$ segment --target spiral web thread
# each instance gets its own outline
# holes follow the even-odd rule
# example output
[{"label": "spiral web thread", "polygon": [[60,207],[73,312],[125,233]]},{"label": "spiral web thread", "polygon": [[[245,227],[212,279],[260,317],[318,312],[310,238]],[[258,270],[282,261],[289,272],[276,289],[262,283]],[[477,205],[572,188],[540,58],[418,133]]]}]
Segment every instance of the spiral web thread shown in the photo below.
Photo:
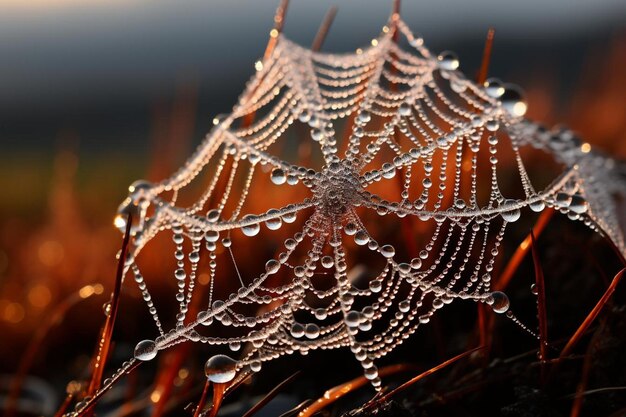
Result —
[{"label": "spiral web thread", "polygon": [[[116,221],[123,228],[125,212],[134,212],[132,253],[126,264],[143,294],[159,334],[155,340],[141,342],[134,358],[113,376],[118,376],[135,361],[151,359],[158,351],[187,340],[237,349],[248,344],[240,360],[233,362],[233,370],[260,369],[261,363],[279,356],[316,349],[350,348],[376,389],[381,385],[374,361],[392,351],[442,307],[459,298],[489,303],[498,313],[508,310],[506,295],[490,292],[491,274],[508,223],[518,220],[524,208],[539,212],[550,206],[609,238],[622,253],[626,252],[614,195],[625,196],[624,168],[620,163],[597,153],[567,130],[550,131],[523,118],[527,106],[517,88],[491,79],[481,87],[460,74],[456,57],[448,52],[435,57],[399,18],[394,20],[368,48],[345,54],[319,53],[300,47],[279,34],[273,53],[257,66],[257,71],[230,115],[220,118],[192,157],[170,178],[156,185],[141,181],[134,183]],[[176,326],[165,331],[135,258],[146,244],[163,231],[172,231],[178,267],[171,278],[178,283]],[[364,215],[404,218],[429,226],[430,237],[411,259],[402,259],[394,246],[376,240],[369,230]],[[235,260],[239,239],[286,227],[299,226],[285,241],[280,254],[267,261],[263,272],[255,276],[241,275]],[[534,188],[519,151],[527,146],[545,151],[563,168],[561,174],[540,190]],[[188,317],[201,257],[208,256],[209,289],[208,306],[195,317]],[[231,259],[237,271],[226,276],[239,281],[237,290],[221,300],[213,293],[219,268],[233,268],[215,254],[221,246]],[[347,259],[352,246],[379,260],[383,267],[365,282],[354,277],[354,263]],[[521,196],[508,198],[501,193],[498,155],[508,151],[517,165],[505,180],[519,185]],[[258,182],[266,182],[276,197],[284,193],[294,202],[260,211],[261,203],[250,199]],[[308,145],[309,155],[318,152],[318,168],[298,166],[274,155],[294,153],[293,143]],[[188,204],[179,202],[183,192],[204,175],[200,195]],[[335,125],[353,115],[350,138],[342,142],[336,136]],[[203,336],[203,326],[219,325],[239,333]],[[316,288],[316,274],[331,275],[334,285],[324,290]],[[287,283],[274,280],[276,273],[288,276]],[[300,129],[289,138],[290,125]],[[481,170],[488,181],[479,181]]]}]

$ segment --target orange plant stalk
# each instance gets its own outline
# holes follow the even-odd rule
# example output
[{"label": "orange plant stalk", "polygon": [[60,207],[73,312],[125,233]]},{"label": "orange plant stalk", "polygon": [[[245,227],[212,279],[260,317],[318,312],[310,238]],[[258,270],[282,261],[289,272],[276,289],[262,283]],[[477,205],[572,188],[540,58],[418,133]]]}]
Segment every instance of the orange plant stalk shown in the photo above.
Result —
[{"label": "orange plant stalk", "polygon": [[385,403],[393,396],[400,392],[405,390],[422,379],[456,362],[461,359],[466,357],[479,350],[484,348],[480,346],[476,348],[471,349],[448,360],[419,374],[401,385],[365,405],[364,409],[370,409],[377,405]]},{"label": "orange plant stalk", "polygon": [[569,355],[574,347],[585,333],[589,327],[597,317],[608,301],[618,285],[626,271],[626,268],[622,268],[614,277],[609,286],[603,295],[569,340],[559,355],[559,360],[560,360]]},{"label": "orange plant stalk", "polygon": [[535,272],[535,281],[537,301],[537,307],[539,326],[539,341],[540,345],[539,350],[539,359],[541,363],[541,375],[542,383],[545,379],[545,365],[547,358],[548,349],[547,322],[547,317],[545,295],[545,285],[544,276],[536,246],[536,242],[534,234],[531,229],[530,234],[533,260]]},{"label": "orange plant stalk", "polygon": [[93,366],[92,377],[87,392],[87,396],[93,396],[100,387],[105,364],[108,357],[113,332],[118,310],[124,271],[128,250],[128,245],[130,240],[132,220],[132,214],[128,213],[126,228],[123,239],[117,270],[114,289],[110,305],[110,311],[106,318],[97,350],[96,356],[93,360]]},{"label": "orange plant stalk", "polygon": [[[369,383],[369,380],[364,376],[360,376],[345,383],[337,386],[326,391],[323,396],[301,411],[298,415],[298,417],[310,417],[316,414],[316,413],[344,396]],[[378,375],[382,377],[407,370],[409,366],[405,364],[398,364],[385,367],[379,370]]]},{"label": "orange plant stalk", "polygon": [[263,407],[272,400],[275,396],[279,394],[282,389],[287,385],[291,383],[299,375],[300,371],[296,372],[284,380],[275,387],[265,396],[249,410],[241,417],[251,417],[259,411]]},{"label": "orange plant stalk", "polygon": [[[507,287],[525,256],[531,248],[531,242],[532,238],[530,232],[519,246],[507,264],[504,270],[497,281],[494,284],[495,290],[502,291]],[[544,230],[555,212],[553,208],[546,208],[539,217],[532,230],[536,239],[538,238]]]}]

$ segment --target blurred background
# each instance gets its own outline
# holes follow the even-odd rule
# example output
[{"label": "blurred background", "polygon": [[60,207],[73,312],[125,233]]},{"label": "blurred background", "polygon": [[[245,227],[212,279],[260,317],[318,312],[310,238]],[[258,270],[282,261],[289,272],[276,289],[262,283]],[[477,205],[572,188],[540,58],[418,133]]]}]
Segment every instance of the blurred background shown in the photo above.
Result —
[{"label": "blurred background", "polygon": [[[115,257],[121,238],[111,221],[131,182],[140,177],[155,181],[167,176],[184,161],[210,127],[213,116],[230,110],[265,48],[278,0],[188,0],[175,2],[162,0],[0,0],[0,336],[0,372],[13,372],[17,353],[56,304],[81,286],[101,282],[107,295],[114,277]],[[590,142],[621,158],[626,157],[626,5],[623,0],[565,0],[553,1],[445,0],[426,2],[404,0],[401,15],[414,31],[422,34],[433,53],[448,49],[458,52],[462,70],[472,77],[479,68],[487,28],[497,29],[489,74],[525,87],[529,103],[528,117],[549,124],[565,122]],[[310,45],[329,6],[340,7],[323,47],[324,51],[347,51],[368,44],[385,23],[391,10],[391,1],[342,0],[338,2],[291,0],[283,33],[300,44]],[[66,323],[72,333],[94,342],[102,317],[99,312],[101,301],[77,308]],[[51,336],[50,346],[62,347],[68,332]],[[63,361],[63,348],[54,360]]]}]

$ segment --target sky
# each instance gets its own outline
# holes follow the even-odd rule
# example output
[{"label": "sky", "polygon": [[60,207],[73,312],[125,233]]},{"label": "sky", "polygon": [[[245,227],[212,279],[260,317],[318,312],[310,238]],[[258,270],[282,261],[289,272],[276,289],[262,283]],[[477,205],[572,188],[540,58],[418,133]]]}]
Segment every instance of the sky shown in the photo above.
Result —
[{"label": "sky", "polygon": [[[278,0],[123,0],[0,0],[0,141],[15,146],[35,147],[52,137],[64,126],[76,127],[90,137],[89,128],[103,133],[91,142],[102,141],[106,135],[116,135],[116,131],[102,132],[117,125],[136,136],[145,133],[149,109],[156,100],[171,97],[182,82],[193,84],[200,90],[200,103],[207,114],[229,109],[264,49]],[[493,68],[506,73],[523,70],[525,65],[542,65],[538,60],[547,60],[546,65],[580,66],[576,56],[585,52],[591,42],[602,42],[617,33],[623,33],[626,23],[626,2],[622,0],[527,0],[514,2],[506,0],[458,0],[412,1],[404,0],[401,14],[413,30],[424,35],[427,46],[434,50],[453,49],[461,56],[462,69],[473,68],[478,60],[486,31],[491,26],[496,28]],[[386,22],[391,8],[391,1],[338,0],[292,0],[286,17],[285,34],[299,43],[310,44],[325,13],[331,5],[338,5],[339,12],[324,46],[327,51],[352,50],[369,42]]]}]

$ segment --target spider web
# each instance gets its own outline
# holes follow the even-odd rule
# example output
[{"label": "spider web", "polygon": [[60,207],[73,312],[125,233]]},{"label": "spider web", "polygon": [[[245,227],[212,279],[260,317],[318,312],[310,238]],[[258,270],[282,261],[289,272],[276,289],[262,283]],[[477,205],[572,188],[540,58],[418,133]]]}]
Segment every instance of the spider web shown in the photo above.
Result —
[{"label": "spider web", "polygon": [[[150,354],[136,359],[150,359],[158,351],[187,340],[226,347],[234,351],[247,346],[235,369],[260,369],[261,363],[291,353],[349,347],[376,389],[381,383],[374,361],[392,351],[444,306],[459,298],[488,303],[499,313],[508,310],[506,295],[491,292],[492,272],[508,223],[517,221],[526,207],[537,213],[550,206],[608,237],[622,253],[626,253],[614,194],[626,194],[623,165],[592,150],[567,130],[548,130],[523,118],[527,106],[517,88],[490,78],[482,87],[457,71],[458,61],[453,53],[432,54],[401,20],[396,20],[367,48],[344,54],[319,53],[306,49],[279,35],[273,53],[262,62],[230,114],[215,119],[216,124],[195,153],[174,176],[156,184],[139,181],[132,185],[115,223],[124,228],[126,213],[134,213],[132,254],[126,265],[140,288],[159,335],[147,344]],[[170,278],[177,283],[178,314],[171,330],[164,328],[139,265],[139,254],[156,236],[171,232],[177,266]],[[562,168],[562,172],[541,188],[535,188],[523,162],[521,149],[529,147],[547,152]],[[200,311],[189,314],[201,269],[209,275],[208,294],[203,294]],[[387,243],[386,227],[402,235],[408,224],[418,228],[420,235]],[[246,259],[251,252],[254,260],[270,252],[266,265],[251,265]],[[273,255],[267,247],[279,237],[285,240]],[[507,196],[500,190],[502,181],[517,193]],[[338,133],[340,126],[350,134],[343,140]]]}]

